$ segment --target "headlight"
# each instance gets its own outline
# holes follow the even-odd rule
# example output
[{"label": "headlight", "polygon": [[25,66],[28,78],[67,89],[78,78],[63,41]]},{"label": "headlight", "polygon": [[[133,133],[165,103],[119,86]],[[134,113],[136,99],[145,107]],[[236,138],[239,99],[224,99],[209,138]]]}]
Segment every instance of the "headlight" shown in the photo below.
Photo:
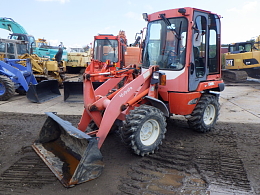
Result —
[{"label": "headlight", "polygon": [[153,75],[153,79],[159,80],[159,72],[154,72]]}]

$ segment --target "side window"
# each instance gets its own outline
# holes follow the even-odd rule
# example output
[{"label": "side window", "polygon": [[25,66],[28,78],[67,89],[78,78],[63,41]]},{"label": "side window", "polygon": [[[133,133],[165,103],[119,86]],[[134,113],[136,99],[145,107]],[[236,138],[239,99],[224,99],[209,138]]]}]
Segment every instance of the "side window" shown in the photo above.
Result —
[{"label": "side window", "polygon": [[209,58],[215,58],[217,53],[216,46],[216,39],[217,41],[216,36],[216,31],[211,29],[210,32],[209,48]]},{"label": "side window", "polygon": [[6,44],[2,42],[0,42],[0,52],[5,52],[6,48]]},{"label": "side window", "polygon": [[250,44],[246,44],[245,46],[245,50],[246,52],[250,52],[252,47],[252,45]]},{"label": "side window", "polygon": [[14,50],[14,44],[12,43],[8,43],[7,46],[7,51],[8,55],[7,53],[7,58],[11,59],[15,59]]},{"label": "side window", "polygon": [[4,59],[6,56],[6,51],[5,53],[6,49],[6,43],[0,42],[0,60],[4,60]]},{"label": "side window", "polygon": [[14,54],[14,44],[12,43],[8,43],[7,46],[7,52],[11,54]]},{"label": "side window", "polygon": [[[210,20],[209,33],[209,55],[208,62],[209,70],[209,74],[214,73],[216,73],[220,71],[218,67],[219,67],[218,65],[220,62],[220,58],[218,50],[219,52],[220,50],[220,43],[219,38],[220,38],[219,34],[220,28],[220,24],[219,19],[216,15],[212,14],[208,16],[210,16]],[[231,52],[235,50],[235,45],[230,45],[229,47],[229,51]]]},{"label": "side window", "polygon": [[206,71],[205,63],[206,45],[206,35],[205,35],[207,28],[206,23],[207,25],[206,18],[203,16],[197,16],[195,21],[193,39],[193,54],[194,58],[195,68],[196,77],[202,77],[205,75]]},{"label": "side window", "polygon": [[157,64],[158,62],[158,57],[160,54],[160,47],[161,35],[162,27],[160,23],[152,23],[150,28],[152,29],[149,32],[149,41],[147,47],[149,54],[153,54],[148,56],[147,55],[148,60],[150,63],[151,64]]},{"label": "side window", "polygon": [[28,39],[29,37],[29,41],[30,47],[36,47],[36,45],[34,37],[29,36]]},{"label": "side window", "polygon": [[25,44],[18,44],[16,45],[17,47],[17,54],[21,55],[29,52],[27,50],[27,45]]},{"label": "side window", "polygon": [[245,49],[244,45],[239,45],[239,51],[243,51],[241,52],[245,51]]}]

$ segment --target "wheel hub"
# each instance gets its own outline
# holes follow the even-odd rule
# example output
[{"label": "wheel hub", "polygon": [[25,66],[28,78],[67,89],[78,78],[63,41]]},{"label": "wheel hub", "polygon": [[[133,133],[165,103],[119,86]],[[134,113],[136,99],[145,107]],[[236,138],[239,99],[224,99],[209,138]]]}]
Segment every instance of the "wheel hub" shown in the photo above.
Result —
[{"label": "wheel hub", "polygon": [[204,112],[203,119],[205,124],[208,125],[212,123],[214,121],[215,117],[215,111],[216,113],[215,108],[212,104],[211,104],[207,106]]},{"label": "wheel hub", "polygon": [[4,94],[5,92],[5,88],[3,84],[1,82],[0,85],[0,95]]},{"label": "wheel hub", "polygon": [[140,132],[140,138],[141,142],[145,145],[150,145],[154,143],[159,135],[159,129],[160,127],[157,121],[153,119],[148,119],[143,125]]}]

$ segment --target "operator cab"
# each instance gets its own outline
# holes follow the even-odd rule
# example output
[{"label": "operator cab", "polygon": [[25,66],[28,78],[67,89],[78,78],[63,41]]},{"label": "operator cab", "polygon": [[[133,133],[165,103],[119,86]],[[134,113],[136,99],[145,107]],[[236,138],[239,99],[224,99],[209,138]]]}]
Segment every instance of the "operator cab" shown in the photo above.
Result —
[{"label": "operator cab", "polygon": [[15,40],[20,40],[28,42],[27,47],[28,51],[30,51],[30,53],[33,53],[33,49],[34,50],[36,46],[35,42],[35,38],[33,36],[25,34],[17,33],[12,33],[14,34],[10,34],[10,39]]},{"label": "operator cab", "polygon": [[12,59],[16,59],[20,58],[17,56],[20,56],[24,54],[28,53],[27,47],[28,43],[26,41],[22,41],[6,39],[0,39],[0,60],[4,61],[5,58]]},{"label": "operator cab", "polygon": [[[105,62],[108,60],[110,60],[112,62],[118,62],[118,41],[116,40],[111,39],[107,38],[103,38],[105,39],[96,39],[94,43],[94,59],[97,60],[104,62]],[[107,35],[110,36],[114,36],[112,35]]]},{"label": "operator cab", "polygon": [[[168,89],[179,91],[194,91],[198,88],[199,83],[213,78],[212,75],[219,75],[216,77],[220,77],[220,17],[217,15],[210,12],[193,8],[181,8],[179,9],[167,10],[151,14],[152,15],[143,14],[145,20],[148,21],[146,36],[144,43],[145,44],[143,54],[142,68],[147,69],[153,65],[158,65],[161,71],[162,71],[166,74]],[[183,77],[182,81],[177,81],[177,77]],[[189,83],[184,83],[186,79]]]}]

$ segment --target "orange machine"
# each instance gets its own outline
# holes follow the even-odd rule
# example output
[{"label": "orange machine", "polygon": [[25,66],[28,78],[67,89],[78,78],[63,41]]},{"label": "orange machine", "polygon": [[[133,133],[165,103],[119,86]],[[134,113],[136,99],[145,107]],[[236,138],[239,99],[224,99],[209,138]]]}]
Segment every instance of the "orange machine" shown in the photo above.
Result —
[{"label": "orange machine", "polygon": [[[120,69],[126,67],[130,65],[134,65],[139,66],[140,62],[141,52],[141,48],[136,46],[132,47],[127,46],[127,41],[126,36],[124,31],[119,31],[119,35],[115,36],[111,34],[100,34],[94,37],[94,45],[92,58],[90,63],[85,70],[85,73],[89,74],[102,73],[108,72],[111,70]],[[71,102],[76,102],[83,101],[83,85],[82,80],[78,82],[64,82],[64,101]],[[96,80],[92,80],[94,87],[96,88],[100,85],[105,81],[103,77],[95,77]]]},{"label": "orange machine", "polygon": [[119,31],[119,35],[115,36],[111,34],[98,34],[100,35],[94,37],[94,42],[93,57],[90,64],[89,65],[86,69],[85,73],[91,74],[92,73],[96,73],[103,72],[107,71],[109,67],[123,68],[128,66],[129,65],[134,64],[138,65],[140,62],[140,51],[141,51],[140,47],[128,47],[127,45],[127,41],[126,36],[124,31]]},{"label": "orange machine", "polygon": [[[220,31],[220,16],[209,11],[188,7],[157,12],[149,15],[143,13],[144,19],[148,22],[146,36],[143,44],[142,61],[142,73],[137,72],[135,67],[126,67],[98,73],[84,72],[83,77],[84,107],[82,116],[77,129],[52,113],[48,113],[48,117],[38,139],[32,146],[66,187],[70,186],[96,178],[101,174],[103,168],[102,157],[100,150],[108,134],[112,129],[116,128],[124,141],[135,154],[142,156],[152,154],[157,151],[165,136],[166,130],[166,118],[170,119],[170,115],[184,115],[191,129],[200,132],[208,132],[215,126],[219,113],[219,94],[224,88],[224,83],[221,78]],[[92,82],[100,79],[105,81],[95,89]],[[131,77],[134,74],[140,74],[137,76]],[[120,83],[121,88],[117,87]]]}]

